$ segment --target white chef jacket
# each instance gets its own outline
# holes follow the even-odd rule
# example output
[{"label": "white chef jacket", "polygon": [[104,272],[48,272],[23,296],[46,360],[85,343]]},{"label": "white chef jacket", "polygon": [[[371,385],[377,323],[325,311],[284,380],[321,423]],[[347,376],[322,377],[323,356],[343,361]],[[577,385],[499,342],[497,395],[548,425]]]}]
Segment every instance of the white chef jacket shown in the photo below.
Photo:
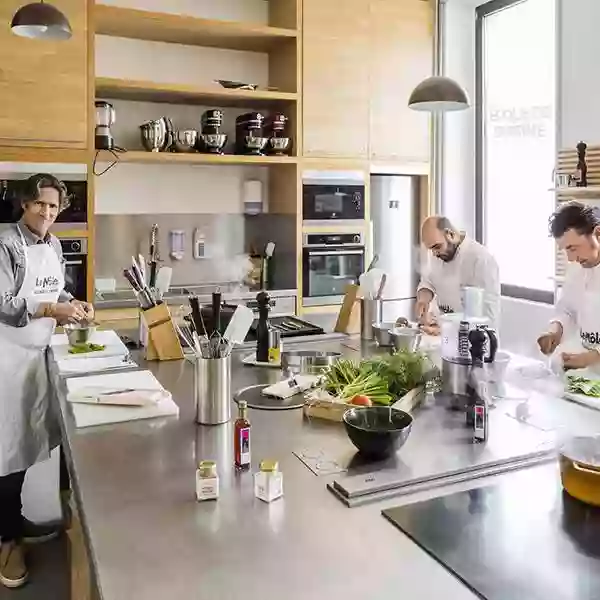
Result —
[{"label": "white chef jacket", "polygon": [[439,311],[443,313],[462,311],[462,299],[461,288],[468,286],[481,288],[485,291],[483,316],[489,319],[493,328],[499,328],[501,290],[498,264],[487,248],[466,235],[458,248],[452,261],[446,262],[430,254],[428,262],[423,271],[418,290],[427,289],[434,293]]},{"label": "white chef jacket", "polygon": [[574,333],[578,335],[584,348],[591,349],[600,347],[600,265],[593,268],[585,268],[576,263],[569,263],[562,289],[556,304],[556,317],[552,320],[561,323],[564,332],[563,340]]}]

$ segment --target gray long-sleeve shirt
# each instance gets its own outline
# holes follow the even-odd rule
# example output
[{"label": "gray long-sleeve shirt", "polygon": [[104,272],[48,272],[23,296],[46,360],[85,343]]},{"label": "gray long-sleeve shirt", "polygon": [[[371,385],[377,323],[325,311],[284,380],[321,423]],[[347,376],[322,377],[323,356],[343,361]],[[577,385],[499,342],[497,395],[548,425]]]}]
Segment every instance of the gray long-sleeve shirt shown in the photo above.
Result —
[{"label": "gray long-sleeve shirt", "polygon": [[[44,243],[48,244],[55,250],[64,269],[64,262],[60,242],[53,234],[47,234],[43,240],[31,231],[21,220],[18,224],[11,225],[5,230],[0,233],[0,322],[15,327],[22,327],[28,324],[36,307],[29,306],[25,298],[16,298],[25,278],[25,247],[19,231],[23,234],[27,246]],[[68,302],[74,297],[63,289],[59,297],[59,302]]]}]

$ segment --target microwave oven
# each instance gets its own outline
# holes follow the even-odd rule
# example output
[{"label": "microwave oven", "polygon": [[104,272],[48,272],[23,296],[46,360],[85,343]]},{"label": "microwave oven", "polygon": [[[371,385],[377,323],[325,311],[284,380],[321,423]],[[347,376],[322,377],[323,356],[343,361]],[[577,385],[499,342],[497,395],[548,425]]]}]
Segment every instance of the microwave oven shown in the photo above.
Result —
[{"label": "microwave oven", "polygon": [[303,199],[303,220],[309,222],[339,220],[363,220],[365,216],[365,182],[363,173],[345,172],[310,172],[304,174],[302,191]]}]

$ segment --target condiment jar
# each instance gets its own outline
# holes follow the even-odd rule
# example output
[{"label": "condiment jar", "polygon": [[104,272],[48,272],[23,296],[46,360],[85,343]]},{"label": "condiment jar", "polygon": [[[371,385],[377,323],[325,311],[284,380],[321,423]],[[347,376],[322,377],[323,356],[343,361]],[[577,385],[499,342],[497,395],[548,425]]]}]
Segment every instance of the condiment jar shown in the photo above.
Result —
[{"label": "condiment jar", "polygon": [[199,461],[197,472],[196,470],[196,495],[198,501],[213,500],[217,500],[219,493],[219,481],[216,462],[207,460]]},{"label": "condiment jar", "polygon": [[283,496],[283,475],[278,469],[278,462],[274,460],[264,460],[260,462],[259,471],[254,474],[254,480],[255,496],[260,499],[266,502],[270,502],[282,496]]}]

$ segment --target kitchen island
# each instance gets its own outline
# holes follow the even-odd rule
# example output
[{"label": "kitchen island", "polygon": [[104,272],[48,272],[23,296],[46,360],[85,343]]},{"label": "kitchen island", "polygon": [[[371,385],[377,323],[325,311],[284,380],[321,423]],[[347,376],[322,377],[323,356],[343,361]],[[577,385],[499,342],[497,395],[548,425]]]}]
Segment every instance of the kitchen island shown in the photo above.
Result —
[{"label": "kitchen island", "polygon": [[[349,509],[328,491],[326,486],[335,476],[315,476],[292,452],[322,444],[353,450],[341,425],[304,420],[300,411],[251,411],[253,466],[262,458],[276,458],[284,475],[284,497],[268,505],[254,497],[252,473],[236,473],[233,467],[232,423],[213,428],[194,425],[193,368],[187,361],[144,364],[152,370],[180,407],[180,418],[143,421],[78,430],[74,428],[64,396],[60,394],[67,450],[79,512],[101,600],[212,599],[246,598],[304,600],[329,598],[384,600],[394,597],[465,600],[477,597],[382,517],[380,510],[482,483],[482,479]],[[600,429],[600,413],[564,401],[534,394],[528,402],[533,416],[574,432],[591,435]],[[221,485],[220,498],[215,502],[197,503],[195,497],[195,466],[202,459],[217,460]],[[234,356],[233,383],[234,390],[253,384],[275,382],[280,371],[246,367],[239,362],[247,351]],[[296,347],[338,351],[356,357],[358,341],[299,342]]]}]

